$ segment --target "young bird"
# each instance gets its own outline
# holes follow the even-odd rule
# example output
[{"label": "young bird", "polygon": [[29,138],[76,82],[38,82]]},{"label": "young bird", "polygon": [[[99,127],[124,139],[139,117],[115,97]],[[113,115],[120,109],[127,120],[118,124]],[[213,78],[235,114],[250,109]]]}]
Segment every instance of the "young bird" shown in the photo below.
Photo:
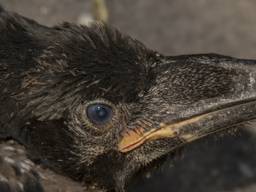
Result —
[{"label": "young bird", "polygon": [[256,62],[252,60],[244,60],[218,55],[210,54],[175,56],[165,56],[147,48],[141,43],[104,24],[95,24],[89,27],[66,23],[52,27],[42,26],[34,21],[0,8],[0,139],[0,191],[76,191],[123,191],[135,173],[178,148],[200,138],[256,118]]}]

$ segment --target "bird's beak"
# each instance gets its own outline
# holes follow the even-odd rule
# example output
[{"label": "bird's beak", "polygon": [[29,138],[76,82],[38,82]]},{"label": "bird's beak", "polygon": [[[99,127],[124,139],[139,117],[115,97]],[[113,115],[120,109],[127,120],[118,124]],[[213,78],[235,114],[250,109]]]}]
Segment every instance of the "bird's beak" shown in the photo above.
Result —
[{"label": "bird's beak", "polygon": [[121,152],[127,152],[132,150],[138,147],[148,141],[150,141],[165,138],[169,138],[178,139],[184,142],[184,144],[198,139],[211,134],[228,128],[233,126],[256,118],[256,97],[255,100],[246,102],[239,104],[235,104],[226,108],[216,110],[211,112],[193,116],[193,117],[173,123],[161,124],[159,128],[152,129],[149,131],[144,132],[142,128],[140,131],[136,131],[132,130],[125,135],[120,142],[118,147]]},{"label": "bird's beak", "polygon": [[[150,141],[164,139],[180,140],[179,144],[172,146],[174,148],[198,139],[213,133],[215,133],[242,123],[256,118],[256,93],[255,76],[256,69],[255,67],[246,65],[243,60],[238,64],[234,65],[230,64],[225,67],[221,65],[218,66],[223,68],[223,70],[231,71],[236,70],[237,74],[231,77],[230,87],[229,91],[211,98],[203,98],[195,102],[183,106],[183,110],[177,110],[177,113],[182,113],[182,115],[177,115],[176,118],[165,116],[165,121],[156,126],[149,129],[145,129],[141,127],[129,130],[125,130],[125,133],[119,143],[118,147],[119,151],[125,153],[133,150]],[[171,107],[174,105],[170,104],[168,105]]]}]

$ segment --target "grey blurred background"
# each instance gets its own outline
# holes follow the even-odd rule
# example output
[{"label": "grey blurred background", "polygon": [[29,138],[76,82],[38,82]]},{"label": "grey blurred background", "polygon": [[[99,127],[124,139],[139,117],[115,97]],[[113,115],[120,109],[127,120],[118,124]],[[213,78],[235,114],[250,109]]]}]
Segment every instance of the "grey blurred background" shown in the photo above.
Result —
[{"label": "grey blurred background", "polygon": [[[256,59],[256,0],[135,0],[108,0],[107,2],[110,12],[110,23],[122,31],[141,41],[149,47],[167,55],[202,53],[207,53],[211,52],[238,57]],[[204,139],[193,144],[185,148],[181,154],[173,160],[169,160],[152,173],[147,173],[138,177],[130,186],[130,192],[141,191],[146,191],[155,192],[159,191],[174,192],[256,192],[256,139],[255,128],[241,130],[233,134],[220,135]],[[1,4],[8,9],[34,19],[43,24],[50,26],[66,21],[81,23],[86,22],[90,15],[90,0],[0,0]]]}]

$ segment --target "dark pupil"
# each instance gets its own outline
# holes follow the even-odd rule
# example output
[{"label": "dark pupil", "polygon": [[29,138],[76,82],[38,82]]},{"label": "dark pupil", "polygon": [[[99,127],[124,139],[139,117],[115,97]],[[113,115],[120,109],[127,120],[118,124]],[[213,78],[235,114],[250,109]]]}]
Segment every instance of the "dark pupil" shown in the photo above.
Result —
[{"label": "dark pupil", "polygon": [[96,109],[96,115],[100,118],[98,119],[102,119],[102,120],[106,118],[107,116],[107,112],[105,108],[100,106],[99,105]]},{"label": "dark pupil", "polygon": [[87,115],[90,120],[91,121],[95,124],[104,124],[111,120],[112,116],[112,111],[111,107],[103,104],[94,104],[89,106],[88,105],[87,111]]}]

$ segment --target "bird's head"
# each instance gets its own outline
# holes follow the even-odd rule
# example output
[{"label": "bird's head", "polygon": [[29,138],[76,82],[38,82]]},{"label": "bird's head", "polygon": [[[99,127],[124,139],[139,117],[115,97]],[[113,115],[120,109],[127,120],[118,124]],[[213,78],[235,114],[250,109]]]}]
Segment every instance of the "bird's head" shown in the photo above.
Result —
[{"label": "bird's head", "polygon": [[[30,67],[23,67],[19,75],[20,83],[16,92],[9,96],[15,104],[15,111],[12,111],[13,118],[17,123],[11,132],[11,136],[25,144],[30,151],[31,157],[36,158],[40,157],[41,161],[56,171],[64,173],[76,179],[85,181],[86,185],[97,188],[122,190],[130,177],[141,168],[181,146],[192,141],[226,128],[255,118],[256,107],[255,100],[255,67],[252,61],[246,61],[213,55],[205,55],[166,57],[148,49],[139,42],[122,34],[115,30],[103,25],[94,25],[90,27],[83,27],[70,24],[65,24],[58,27],[44,29],[34,40],[42,43],[43,47],[35,57]],[[45,40],[39,39],[45,36]]]}]

